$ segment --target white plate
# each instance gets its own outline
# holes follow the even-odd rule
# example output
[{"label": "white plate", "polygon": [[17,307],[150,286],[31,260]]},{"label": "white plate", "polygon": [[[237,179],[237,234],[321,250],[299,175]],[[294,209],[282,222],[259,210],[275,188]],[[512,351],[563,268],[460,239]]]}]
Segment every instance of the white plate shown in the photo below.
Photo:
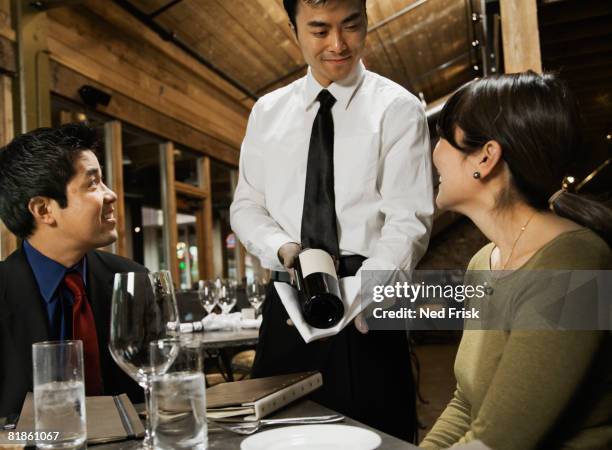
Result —
[{"label": "white plate", "polygon": [[374,450],[382,444],[380,436],[369,430],[353,426],[328,424],[330,425],[306,425],[282,427],[258,433],[245,439],[241,445],[241,450]]}]

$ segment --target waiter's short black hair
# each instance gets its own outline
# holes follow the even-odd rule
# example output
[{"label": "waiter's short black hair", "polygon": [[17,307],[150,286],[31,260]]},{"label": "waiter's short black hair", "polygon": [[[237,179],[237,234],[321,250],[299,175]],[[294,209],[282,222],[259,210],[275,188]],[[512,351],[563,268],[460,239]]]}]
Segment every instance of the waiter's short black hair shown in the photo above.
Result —
[{"label": "waiter's short black hair", "polygon": [[[283,4],[290,21],[293,26],[295,30],[297,30],[296,21],[297,8],[297,4],[300,2],[310,5],[317,6],[326,4],[330,0],[283,0]],[[365,9],[366,0],[362,0]]]},{"label": "waiter's short black hair", "polygon": [[0,150],[0,217],[9,230],[23,240],[35,232],[35,222],[28,205],[31,199],[37,196],[49,197],[57,201],[60,207],[65,208],[67,204],[66,186],[75,174],[74,163],[82,151],[89,150],[96,152],[99,148],[99,140],[94,129],[82,123],[74,123],[55,128],[40,128],[17,137]]}]

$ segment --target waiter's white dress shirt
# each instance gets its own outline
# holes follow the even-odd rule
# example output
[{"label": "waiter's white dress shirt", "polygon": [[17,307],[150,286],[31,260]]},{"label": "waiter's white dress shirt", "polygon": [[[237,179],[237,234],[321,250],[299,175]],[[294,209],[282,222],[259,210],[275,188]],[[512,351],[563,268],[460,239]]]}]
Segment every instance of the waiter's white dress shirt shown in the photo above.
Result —
[{"label": "waiter's white dress shirt", "polygon": [[[418,99],[396,83],[369,71],[360,62],[350,76],[341,82],[334,82],[326,88],[337,100],[332,109],[334,125],[334,184],[340,255],[358,254],[367,257],[361,270],[412,270],[426,250],[434,210],[430,144],[426,115]],[[306,76],[259,99],[252,109],[241,151],[238,183],[230,210],[232,228],[250,253],[258,257],[264,267],[274,270],[284,270],[276,254],[283,244],[300,241],[308,153],[312,126],[319,107],[316,97],[323,88],[316,80],[309,69]]]}]

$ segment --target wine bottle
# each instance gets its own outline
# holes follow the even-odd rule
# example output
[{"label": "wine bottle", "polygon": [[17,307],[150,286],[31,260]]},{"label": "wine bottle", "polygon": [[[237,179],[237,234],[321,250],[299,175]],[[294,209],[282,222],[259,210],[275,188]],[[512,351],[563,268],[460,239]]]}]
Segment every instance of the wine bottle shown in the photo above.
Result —
[{"label": "wine bottle", "polygon": [[297,257],[294,264],[299,301],[303,317],[308,324],[316,328],[324,329],[333,327],[341,320],[344,314],[344,307],[341,297],[338,279],[332,257],[326,251],[318,249],[304,249]]}]

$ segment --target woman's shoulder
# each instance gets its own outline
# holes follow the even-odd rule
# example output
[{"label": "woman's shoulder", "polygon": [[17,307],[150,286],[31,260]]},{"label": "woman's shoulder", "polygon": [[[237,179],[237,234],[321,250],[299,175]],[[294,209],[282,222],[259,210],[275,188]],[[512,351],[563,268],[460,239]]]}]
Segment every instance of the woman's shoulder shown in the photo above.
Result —
[{"label": "woman's shoulder", "polygon": [[[589,270],[612,269],[612,252],[609,246],[598,234],[587,228],[580,229],[564,232],[555,237],[541,248],[523,265],[520,269],[551,269],[574,270]],[[491,242],[482,247],[470,260],[467,270],[490,270],[490,258],[495,245]]]},{"label": "woman's shoulder", "polygon": [[612,268],[612,252],[609,246],[598,234],[587,228],[581,228],[576,230],[566,232],[559,235],[553,239],[536,252],[533,256],[523,267],[533,269],[549,269],[592,270]]}]

